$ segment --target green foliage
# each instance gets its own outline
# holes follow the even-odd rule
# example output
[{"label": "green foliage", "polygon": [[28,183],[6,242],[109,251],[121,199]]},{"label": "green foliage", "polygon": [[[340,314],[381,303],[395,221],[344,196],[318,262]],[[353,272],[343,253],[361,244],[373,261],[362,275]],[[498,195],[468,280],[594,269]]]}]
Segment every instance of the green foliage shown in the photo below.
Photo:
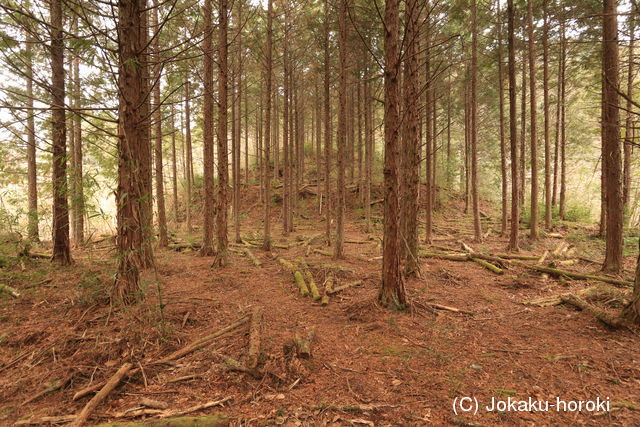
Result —
[{"label": "green foliage", "polygon": [[107,302],[109,297],[107,283],[98,275],[92,272],[84,273],[81,279],[76,286],[83,291],[80,300],[80,304],[86,306],[99,302]]}]

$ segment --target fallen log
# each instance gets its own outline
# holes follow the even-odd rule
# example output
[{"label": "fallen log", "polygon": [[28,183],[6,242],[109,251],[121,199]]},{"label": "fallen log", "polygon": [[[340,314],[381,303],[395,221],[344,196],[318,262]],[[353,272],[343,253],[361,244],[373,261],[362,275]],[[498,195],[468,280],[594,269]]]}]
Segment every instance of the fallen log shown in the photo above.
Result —
[{"label": "fallen log", "polygon": [[[553,306],[558,305],[562,303],[561,294],[556,294],[548,296],[538,298],[522,302],[525,305],[533,305],[541,307]],[[592,286],[585,289],[579,290],[576,294],[580,296],[586,296],[590,295],[599,288],[596,286]]]},{"label": "fallen log", "polygon": [[348,288],[356,286],[362,284],[362,280],[358,280],[351,282],[332,288],[329,294],[330,295],[332,295]]},{"label": "fallen log", "polygon": [[619,328],[622,324],[622,319],[620,316],[614,315],[587,302],[581,298],[573,294],[562,294],[560,297],[563,302],[579,308],[584,311],[588,312],[602,322],[613,328]]},{"label": "fallen log", "polygon": [[255,256],[249,248],[250,247],[246,247],[243,252],[244,252],[247,257],[251,259],[254,265],[254,266],[259,267],[262,265],[261,261]]},{"label": "fallen log", "polygon": [[140,404],[147,407],[155,409],[160,409],[164,410],[168,408],[168,403],[163,401],[160,401],[152,399],[146,397],[142,397],[140,401]]},{"label": "fallen log", "polygon": [[470,258],[472,261],[497,274],[503,274],[503,270],[500,268],[489,262],[474,255],[471,255]]},{"label": "fallen log", "polygon": [[102,388],[84,407],[79,414],[78,414],[70,425],[72,427],[80,427],[84,425],[93,411],[111,392],[121,381],[132,367],[131,363],[126,362],[118,370],[107,382]]},{"label": "fallen log", "polygon": [[294,264],[289,261],[285,259],[280,257],[278,258],[278,262],[285,267],[290,270],[294,277],[294,281],[298,287],[300,293],[303,297],[309,295],[309,290],[302,274],[299,270]]},{"label": "fallen log", "polygon": [[581,280],[593,280],[620,286],[633,286],[632,282],[610,278],[609,277],[599,276],[588,274],[584,274],[548,267],[536,265],[529,265],[525,263],[517,263],[526,268],[540,272],[550,274],[556,276],[563,276],[574,279]]},{"label": "fallen log", "polygon": [[304,268],[304,277],[307,283],[309,291],[314,301],[317,301],[321,299],[321,297],[314,279],[313,275],[309,269],[307,264],[304,259],[298,259],[298,263]]},{"label": "fallen log", "polygon": [[315,253],[316,253],[327,256],[332,257],[333,255],[331,251],[330,251],[319,249],[317,249],[317,248],[312,251]]},{"label": "fallen log", "polygon": [[322,306],[326,306],[329,304],[330,300],[330,296],[333,290],[333,282],[334,278],[332,273],[329,273],[326,278],[324,290],[324,294],[322,298],[321,303]]}]

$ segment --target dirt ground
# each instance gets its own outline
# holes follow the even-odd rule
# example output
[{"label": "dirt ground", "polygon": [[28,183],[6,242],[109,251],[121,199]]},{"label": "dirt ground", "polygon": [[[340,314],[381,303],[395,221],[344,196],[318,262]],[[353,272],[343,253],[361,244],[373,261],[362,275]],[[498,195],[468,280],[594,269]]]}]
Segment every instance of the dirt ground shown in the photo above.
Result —
[{"label": "dirt ground", "polygon": [[[157,268],[144,274],[146,301],[133,308],[109,307],[108,294],[116,258],[108,240],[75,253],[75,266],[55,269],[46,260],[30,259],[21,263],[7,255],[3,259],[2,282],[19,290],[21,297],[0,296],[0,425],[13,425],[16,421],[79,413],[90,397],[73,400],[76,391],[109,378],[126,360],[143,370],[120,385],[93,413],[91,423],[133,420],[120,415],[146,397],[166,402],[171,409],[181,409],[229,397],[225,403],[190,415],[224,413],[237,425],[275,424],[296,425],[640,425],[640,342],[637,329],[612,330],[589,315],[564,304],[543,307],[522,304],[531,299],[584,289],[595,284],[549,277],[512,264],[499,276],[474,263],[421,258],[421,276],[406,281],[411,308],[408,312],[394,313],[375,304],[380,274],[380,223],[372,235],[364,233],[361,218],[350,217],[347,228],[346,259],[335,261],[313,249],[327,249],[320,238],[311,243],[310,255],[299,241],[323,231],[324,221],[314,216],[315,201],[303,201],[295,232],[282,239],[280,218],[274,217],[276,243],[294,245],[290,249],[276,248],[272,254],[252,249],[263,265],[258,268],[240,251],[231,251],[228,267],[211,269],[212,258],[200,258],[195,250],[158,250]],[[264,308],[260,370],[255,376],[226,369],[220,354],[243,362],[247,351],[248,331],[246,324],[213,341],[210,345],[163,366],[150,363],[249,314],[255,306]],[[335,271],[336,285],[362,279],[362,283],[335,294],[326,307],[299,294],[291,273],[275,259],[275,255],[292,261],[304,257],[321,292],[328,273]],[[490,412],[484,409],[494,399],[568,401],[610,400],[611,411]],[[459,201],[450,201],[436,216],[436,245],[459,249],[461,239],[470,244],[471,222]],[[557,230],[565,239],[547,238],[533,244],[525,242],[521,254],[540,254],[566,240],[585,256],[602,259],[602,242],[588,237],[592,230],[564,225]],[[289,355],[287,344],[295,334],[305,337],[315,327],[317,331],[309,360]],[[486,253],[505,253],[506,239],[490,231],[484,243],[472,247]],[[453,413],[454,399],[468,396],[479,400],[478,414]],[[261,207],[242,219],[242,231],[260,231]],[[581,262],[565,269],[595,273],[599,266]],[[622,305],[615,293],[601,304],[614,311]],[[631,278],[636,258],[629,250],[625,278]],[[198,231],[178,234],[181,242],[200,239]],[[41,396],[36,394],[63,380],[63,387]],[[433,304],[456,308],[459,312],[434,309]],[[485,229],[500,227],[493,220],[485,219]],[[349,271],[337,271],[327,264],[339,265]]]}]

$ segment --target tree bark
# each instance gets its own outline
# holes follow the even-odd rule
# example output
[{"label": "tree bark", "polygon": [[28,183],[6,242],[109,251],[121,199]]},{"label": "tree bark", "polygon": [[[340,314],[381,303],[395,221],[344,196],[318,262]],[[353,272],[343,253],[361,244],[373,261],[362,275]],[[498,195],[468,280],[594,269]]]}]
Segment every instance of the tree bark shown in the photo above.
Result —
[{"label": "tree bark", "polygon": [[272,51],[273,25],[273,0],[268,0],[267,21],[267,36],[265,54],[266,60],[265,81],[266,79],[265,92],[266,96],[265,105],[264,135],[263,133],[264,144],[264,215],[263,248],[266,252],[271,250],[270,216],[271,200],[271,181],[270,158],[271,118],[272,77],[273,67]]},{"label": "tree bark", "polygon": [[176,134],[177,130],[175,126],[175,111],[174,104],[171,104],[171,142],[172,164],[172,194],[173,198],[172,202],[173,212],[173,216],[175,224],[179,224],[178,203],[178,189],[177,168],[176,145]]},{"label": "tree bark", "polygon": [[[432,194],[433,190],[432,157],[433,155],[432,150],[433,144],[432,139],[432,132],[433,128],[432,124],[433,118],[432,112],[433,106],[432,79],[431,66],[431,20],[429,14],[425,22],[425,48],[425,109],[425,169],[426,191],[424,195],[425,207],[425,244],[431,244],[432,240],[432,223],[433,199]],[[426,6],[426,10],[430,10],[431,2],[429,1]]]},{"label": "tree bark", "polygon": [[508,189],[506,143],[505,131],[504,102],[504,77],[503,54],[502,27],[502,16],[500,8],[500,0],[496,0],[497,16],[497,28],[498,50],[498,63],[499,97],[499,118],[500,140],[501,172],[501,235],[506,236],[508,225]]},{"label": "tree bark", "polygon": [[[214,252],[213,242],[214,226],[214,216],[218,214],[215,206],[214,183],[214,135],[213,122],[214,118],[213,69],[214,65],[213,50],[212,0],[205,0],[203,9],[204,29],[203,39],[204,61],[204,85],[203,108],[203,185],[204,189],[203,206],[203,240],[200,252],[200,256],[212,256]],[[221,167],[219,158],[218,166]]]},{"label": "tree bark", "polygon": [[219,91],[218,104],[218,124],[217,129],[218,151],[218,187],[216,217],[216,224],[217,250],[214,265],[222,267],[227,264],[228,237],[227,222],[228,200],[228,137],[227,125],[228,107],[228,43],[227,39],[228,27],[228,0],[219,0],[218,49],[218,87]]},{"label": "tree bark", "polygon": [[50,4],[51,34],[51,43],[50,47],[52,80],[51,90],[52,96],[52,148],[53,152],[52,165],[53,211],[53,248],[52,261],[61,265],[67,265],[71,263],[69,232],[69,214],[67,197],[68,193],[67,182],[66,124],[65,111],[65,83],[64,60],[63,15],[61,0],[51,0]]},{"label": "tree bark", "polygon": [[419,122],[419,105],[415,105],[419,99],[419,73],[418,54],[419,8],[417,0],[407,0],[405,16],[406,16],[405,32],[406,48],[404,55],[404,71],[403,82],[404,112],[402,134],[402,144],[403,142],[401,175],[402,183],[402,207],[403,213],[400,218],[402,237],[400,243],[400,253],[404,258],[405,272],[408,277],[416,274],[418,269],[418,200],[420,149],[420,143],[418,130]]},{"label": "tree bark", "polygon": [[117,236],[116,243],[119,255],[117,273],[111,295],[116,301],[129,304],[134,302],[142,296],[139,284],[140,253],[144,237],[142,212],[144,208],[143,157],[143,146],[147,140],[146,113],[142,107],[147,96],[144,84],[146,63],[143,57],[144,38],[143,34],[146,29],[144,21],[145,0],[121,0],[118,4],[118,77],[119,95],[118,156],[118,187],[116,192],[117,210]]},{"label": "tree bark", "polygon": [[400,269],[398,248],[399,242],[398,220],[399,214],[398,176],[399,134],[400,120],[399,116],[400,96],[398,77],[400,73],[400,57],[398,37],[399,23],[399,0],[387,0],[385,4],[384,19],[384,125],[385,144],[384,165],[384,226],[383,245],[382,282],[378,298],[382,305],[391,309],[404,309],[407,303],[402,273]]},{"label": "tree bark", "polygon": [[339,0],[338,20],[339,26],[339,100],[338,123],[337,148],[337,157],[336,161],[337,171],[337,190],[336,219],[336,236],[333,257],[337,259],[344,257],[343,249],[344,217],[344,213],[345,193],[344,189],[345,181],[345,151],[347,127],[347,58],[346,46],[347,38],[347,0]]},{"label": "tree bark", "polygon": [[192,196],[193,174],[193,161],[192,152],[190,114],[190,89],[189,76],[187,72],[185,76],[184,88],[185,86],[185,136],[186,154],[185,158],[186,168],[186,206],[186,223],[188,233],[192,232],[192,223],[191,210]]},{"label": "tree bark", "polygon": [[562,64],[561,62],[562,70],[560,112],[560,167],[560,178],[559,211],[559,215],[562,220],[565,220],[566,200],[566,49],[565,28],[564,23],[561,26]]},{"label": "tree bark", "polygon": [[142,90],[145,95],[143,101],[138,108],[144,113],[141,125],[144,129],[144,139],[141,146],[142,160],[141,164],[142,196],[143,203],[141,213],[142,232],[143,234],[142,247],[138,253],[140,258],[140,268],[151,268],[154,264],[153,244],[154,240],[153,217],[153,170],[152,159],[151,126],[150,120],[151,116],[151,89],[150,85],[151,79],[150,71],[149,38],[149,21],[147,4],[145,1],[145,8],[142,9],[141,16],[143,28],[142,35],[142,52],[141,57],[145,64],[142,70],[143,75]]},{"label": "tree bark", "polygon": [[474,220],[474,242],[482,242],[482,231],[480,219],[479,194],[479,177],[477,153],[478,123],[477,110],[478,106],[477,95],[477,82],[478,78],[477,55],[477,0],[472,0],[471,13],[472,38],[471,73],[471,159],[473,216]]},{"label": "tree bark", "polygon": [[[160,91],[162,67],[160,55],[160,38],[158,34],[155,34],[153,42],[153,59],[155,63],[154,80],[153,94],[154,102],[154,116],[155,150],[154,154],[156,178],[156,196],[159,236],[158,245],[163,248],[168,245],[167,225],[165,205],[164,188],[163,160],[162,139],[162,117]],[[159,0],[154,0],[152,23],[155,31],[159,31],[158,16]]]},{"label": "tree bark", "polygon": [[292,138],[289,131],[290,127],[290,100],[291,96],[290,91],[289,43],[288,38],[289,27],[288,18],[288,6],[285,5],[284,18],[284,24],[283,61],[283,122],[282,126],[283,140],[283,170],[282,203],[283,235],[288,236],[291,227],[289,223],[290,219],[291,199],[291,181],[292,177],[290,153],[290,146],[292,143]]},{"label": "tree bark", "polygon": [[552,226],[552,201],[551,158],[550,132],[549,95],[549,66],[548,55],[549,34],[548,11],[548,0],[543,0],[543,100],[544,122],[544,145],[545,167],[544,165],[545,177],[544,181],[545,189],[545,227],[548,231]]},{"label": "tree bark", "polygon": [[528,49],[529,59],[530,106],[530,132],[531,154],[531,171],[530,220],[530,240],[538,240],[538,160],[537,147],[538,143],[537,138],[537,105],[536,82],[536,56],[534,44],[533,9],[532,0],[527,0]]},{"label": "tree bark", "polygon": [[365,233],[371,233],[371,181],[372,169],[373,149],[374,145],[373,140],[374,139],[372,123],[372,115],[370,87],[369,70],[367,70],[366,77],[364,84],[364,118],[365,140],[365,170],[364,193],[365,223]]},{"label": "tree bark", "polygon": [[27,124],[26,128],[27,134],[27,165],[28,209],[28,238],[32,241],[39,242],[38,197],[37,190],[37,171],[35,126],[33,82],[33,52],[32,45],[35,40],[31,37],[27,37],[27,42],[25,46],[26,67],[25,71],[26,95],[26,105],[28,109]]},{"label": "tree bark", "polygon": [[508,57],[509,62],[508,66],[509,90],[510,126],[511,175],[512,188],[511,197],[511,225],[509,247],[511,251],[519,251],[519,221],[520,215],[519,192],[519,175],[518,164],[519,157],[517,135],[516,90],[516,76],[514,22],[515,20],[515,14],[513,0],[508,0]]},{"label": "tree bark", "polygon": [[520,112],[521,118],[521,124],[519,144],[520,153],[519,162],[520,173],[519,176],[520,180],[519,185],[520,208],[521,212],[524,206],[526,193],[526,119],[527,115],[526,108],[527,76],[526,70],[527,68],[527,60],[526,49],[523,48],[521,60],[522,64],[521,81],[521,108]]},{"label": "tree bark", "polygon": [[331,107],[330,90],[331,68],[329,52],[329,13],[328,0],[324,0],[323,8],[324,14],[324,21],[323,25],[324,37],[323,43],[324,53],[323,51],[324,59],[324,75],[323,90],[324,112],[323,116],[324,126],[324,176],[325,214],[325,238],[328,246],[331,246],[331,225],[332,211],[330,178],[331,162],[332,138],[332,126]]},{"label": "tree bark", "polygon": [[623,256],[623,202],[621,173],[622,167],[621,160],[619,109],[619,99],[618,95],[619,83],[618,33],[617,26],[617,0],[604,0],[603,15],[603,78],[604,82],[603,105],[603,156],[606,160],[606,240],[605,259],[602,270],[619,274],[622,268]]},{"label": "tree bark", "polygon": [[627,90],[625,133],[623,157],[623,197],[625,209],[625,223],[628,222],[629,213],[630,213],[629,207],[631,187],[631,173],[632,161],[633,139],[633,120],[634,114],[632,100],[633,95],[634,69],[633,65],[635,59],[634,55],[635,33],[635,16],[632,12],[628,18],[629,25],[628,25],[630,36],[628,52],[627,81]]}]

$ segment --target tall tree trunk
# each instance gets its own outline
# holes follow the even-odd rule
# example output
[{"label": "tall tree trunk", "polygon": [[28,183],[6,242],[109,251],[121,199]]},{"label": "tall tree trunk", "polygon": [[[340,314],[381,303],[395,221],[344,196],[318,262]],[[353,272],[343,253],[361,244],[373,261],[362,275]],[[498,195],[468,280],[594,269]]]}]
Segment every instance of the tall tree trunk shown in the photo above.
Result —
[{"label": "tall tree trunk", "polygon": [[186,157],[185,155],[186,165],[186,217],[187,231],[192,233],[192,218],[191,214],[192,200],[193,173],[193,162],[191,136],[190,109],[190,90],[189,75],[186,73],[184,82],[185,92],[185,133]]},{"label": "tall tree trunk", "polygon": [[472,183],[473,216],[474,220],[474,242],[482,242],[482,231],[480,219],[479,194],[479,176],[477,154],[478,123],[477,112],[477,82],[478,78],[477,61],[477,0],[472,0],[471,22],[472,30],[472,46],[471,69],[471,161]]},{"label": "tall tree trunk", "polygon": [[373,152],[373,131],[372,120],[371,95],[369,70],[368,69],[364,83],[364,118],[365,140],[365,166],[364,197],[365,219],[365,232],[370,234],[371,230],[371,179]]},{"label": "tall tree trunk", "polygon": [[623,197],[625,209],[625,224],[628,220],[630,211],[629,208],[631,184],[631,165],[633,145],[633,118],[634,114],[632,101],[633,93],[634,69],[633,67],[634,63],[635,25],[635,14],[630,14],[628,18],[630,38],[628,52],[627,89],[626,114],[623,165],[624,165],[623,178]]},{"label": "tall tree trunk", "polygon": [[328,246],[331,246],[331,217],[332,219],[330,178],[331,162],[332,138],[332,126],[330,90],[331,69],[329,51],[329,13],[328,0],[324,0],[323,7],[324,14],[323,31],[323,51],[323,70],[324,74],[323,89],[324,115],[323,113],[324,131],[324,181],[325,209],[325,238]]},{"label": "tall tree trunk", "polygon": [[527,0],[528,43],[529,65],[530,99],[530,130],[531,152],[531,195],[530,199],[531,203],[530,208],[530,236],[531,240],[538,240],[538,174],[537,133],[537,109],[536,86],[536,56],[534,44],[533,11],[532,0]]},{"label": "tall tree trunk", "polygon": [[498,63],[499,97],[499,120],[500,142],[501,170],[501,235],[506,237],[508,225],[508,200],[507,153],[505,130],[504,85],[504,77],[502,27],[502,14],[500,8],[500,0],[496,0],[497,16],[497,28],[498,50]]},{"label": "tall tree trunk", "polygon": [[544,137],[545,175],[544,186],[545,184],[545,229],[551,229],[552,225],[552,201],[551,158],[550,132],[549,95],[549,71],[548,50],[549,34],[548,11],[548,0],[543,0],[543,99],[544,121]]},{"label": "tall tree trunk", "polygon": [[318,208],[318,213],[321,214],[322,200],[320,189],[320,181],[322,162],[321,144],[322,132],[321,107],[321,96],[317,76],[314,80],[314,94],[315,94],[313,122],[315,127],[315,139],[314,139],[316,151],[316,179],[318,198],[317,196]]},{"label": "tall tree trunk", "polygon": [[603,15],[603,77],[604,81],[603,108],[603,155],[606,159],[606,192],[607,212],[605,261],[603,267],[604,271],[619,273],[623,266],[623,202],[621,173],[622,169],[620,139],[619,104],[618,90],[619,86],[619,72],[617,14],[617,0],[604,0]]},{"label": "tall tree trunk", "polygon": [[[162,67],[161,65],[159,35],[155,34],[153,42],[153,58],[155,65],[153,94],[154,100],[154,112],[155,154],[154,158],[155,162],[156,182],[156,195],[159,235],[159,239],[158,243],[159,247],[165,247],[168,245],[167,224],[165,207],[164,188],[163,161],[162,138],[162,117],[160,91]],[[159,31],[158,14],[159,0],[154,0],[152,24],[156,32]]]},{"label": "tall tree trunk", "polygon": [[520,170],[519,194],[520,210],[524,207],[526,192],[526,119],[527,115],[526,109],[527,75],[526,71],[527,65],[527,60],[526,49],[523,48],[521,62],[522,60],[521,87],[521,108],[520,113],[521,117],[520,142],[519,148],[520,150],[519,164]]},{"label": "tall tree trunk", "polygon": [[510,250],[515,251],[519,250],[519,221],[520,215],[519,192],[519,176],[518,164],[519,159],[517,135],[516,88],[515,36],[514,37],[515,15],[513,0],[508,0],[508,57],[509,98],[510,120],[510,140],[511,162],[511,180],[512,184],[511,205],[511,225],[509,247]]},{"label": "tall tree trunk", "polygon": [[27,130],[27,152],[28,206],[28,238],[34,242],[39,242],[38,196],[37,191],[37,173],[36,150],[35,125],[33,82],[33,52],[32,45],[35,40],[31,37],[27,37],[27,41],[25,46],[26,68],[25,72],[26,84],[26,104],[28,111],[26,132]]},{"label": "tall tree trunk", "polygon": [[[432,113],[433,105],[432,78],[431,67],[431,21],[429,15],[426,20],[424,38],[425,36],[425,96],[425,168],[426,190],[424,195],[425,207],[425,244],[432,244],[432,222],[433,200],[432,193],[434,189],[432,180],[433,176],[431,169],[433,164],[432,159],[433,154],[432,151],[433,146],[432,137],[432,132],[433,128],[432,123],[433,117]],[[426,5],[427,11],[430,11],[431,3],[429,0]]]},{"label": "tall tree trunk", "polygon": [[118,135],[118,186],[116,191],[117,213],[117,229],[118,267],[111,298],[123,303],[132,303],[142,296],[139,281],[140,255],[144,238],[142,211],[145,203],[143,199],[144,192],[143,173],[142,169],[144,160],[143,153],[147,133],[145,111],[142,107],[147,96],[144,83],[146,63],[143,56],[144,39],[143,35],[146,30],[144,19],[144,11],[146,7],[146,0],[121,0],[118,4],[118,60],[119,112]]},{"label": "tall tree trunk", "polygon": [[[212,256],[215,252],[213,247],[214,219],[221,207],[216,208],[215,204],[214,183],[214,133],[213,124],[214,116],[213,69],[214,65],[213,54],[213,29],[212,18],[213,0],[205,0],[203,9],[204,29],[203,39],[204,63],[203,129],[203,185],[204,189],[203,206],[203,240],[200,252],[200,256]],[[218,158],[218,171],[222,166]],[[226,150],[224,154],[226,158]],[[220,156],[220,149],[218,155]]]},{"label": "tall tree trunk", "polygon": [[283,140],[283,192],[282,201],[283,235],[288,236],[291,227],[289,223],[290,219],[291,199],[291,181],[292,175],[291,170],[290,147],[293,139],[289,132],[290,126],[290,98],[291,100],[290,88],[289,48],[288,33],[289,29],[288,25],[288,7],[285,5],[284,18],[284,26],[283,59],[283,122],[282,126]]},{"label": "tall tree trunk", "polygon": [[558,52],[557,90],[556,93],[556,111],[555,134],[554,155],[553,178],[552,201],[552,206],[556,206],[558,201],[558,192],[559,184],[558,180],[559,174],[559,162],[560,132],[561,115],[562,105],[561,101],[562,95],[562,85],[564,80],[563,71],[563,46],[564,46],[562,34],[564,33],[564,17],[560,16],[560,34],[561,34]]},{"label": "tall tree trunk", "polygon": [[347,54],[346,50],[347,34],[347,0],[339,0],[338,9],[338,13],[339,33],[338,37],[339,59],[339,100],[338,123],[337,148],[337,157],[336,161],[337,171],[337,194],[336,217],[336,236],[333,257],[336,259],[344,257],[343,249],[344,229],[344,214],[345,192],[344,188],[345,170],[345,151],[347,127],[347,93],[348,89],[347,82]]},{"label": "tall tree trunk", "polygon": [[271,118],[272,77],[273,69],[272,48],[273,30],[273,0],[268,0],[267,19],[267,38],[265,52],[266,61],[265,78],[266,82],[265,93],[266,97],[265,102],[265,109],[264,132],[263,136],[264,142],[264,206],[265,204],[264,215],[263,248],[266,252],[271,250],[270,214],[271,202],[271,181],[270,158]]},{"label": "tall tree trunk", "polygon": [[171,142],[172,164],[172,194],[173,198],[172,202],[173,212],[173,216],[175,224],[179,224],[178,205],[178,189],[177,168],[176,145],[176,133],[177,131],[175,125],[175,111],[174,104],[171,104]]},{"label": "tall tree trunk", "polygon": [[218,13],[219,21],[218,30],[219,34],[218,47],[218,86],[219,90],[218,105],[218,124],[217,128],[218,152],[218,186],[216,218],[217,253],[213,264],[221,267],[227,264],[228,235],[227,224],[228,198],[228,133],[227,129],[228,105],[228,43],[227,39],[228,27],[228,0],[219,0],[219,9]]},{"label": "tall tree trunk", "polygon": [[559,215],[562,220],[565,220],[566,204],[566,106],[566,43],[564,33],[564,25],[561,31],[561,44],[563,45],[562,64],[562,76],[561,99],[560,135],[560,184],[559,207]]},{"label": "tall tree trunk", "polygon": [[51,34],[51,44],[50,48],[51,60],[52,84],[51,88],[52,96],[52,147],[53,151],[52,166],[53,208],[53,250],[52,261],[62,265],[67,265],[71,263],[69,235],[69,216],[67,196],[66,151],[65,87],[63,21],[62,0],[51,0],[50,4]]},{"label": "tall tree trunk", "polygon": [[242,12],[243,6],[239,0],[237,3],[237,24],[238,32],[236,40],[238,44],[236,51],[236,60],[234,78],[235,95],[234,96],[234,125],[235,129],[234,138],[234,155],[235,175],[233,179],[234,185],[234,195],[233,199],[234,203],[233,209],[234,217],[235,243],[242,243],[240,232],[240,196],[241,164],[241,137],[242,133],[241,128],[242,100],[242,85],[243,81],[242,76],[243,71],[242,62]]},{"label": "tall tree trunk", "polygon": [[74,133],[74,149],[72,154],[74,166],[73,170],[74,188],[74,195],[72,199],[72,210],[75,212],[74,219],[75,224],[74,229],[74,240],[76,245],[82,245],[84,241],[84,215],[85,211],[84,196],[83,169],[82,123],[81,117],[78,112],[81,107],[81,92],[79,66],[80,58],[76,55],[73,59],[74,91],[73,96],[73,105],[77,112],[73,114],[74,124],[72,128]]},{"label": "tall tree trunk", "polygon": [[151,89],[150,84],[151,80],[150,69],[149,65],[151,61],[149,47],[149,18],[148,13],[150,9],[146,8],[147,3],[142,11],[142,24],[144,29],[142,33],[142,44],[143,48],[142,55],[143,60],[147,66],[142,68],[143,78],[143,91],[145,95],[144,100],[139,107],[145,115],[141,125],[144,129],[144,139],[142,143],[142,161],[141,166],[142,188],[142,198],[143,202],[141,213],[141,218],[143,238],[141,250],[139,251],[141,268],[149,268],[154,265],[153,244],[154,240],[153,217],[153,178],[151,127]]},{"label": "tall tree trunk", "polygon": [[357,129],[357,183],[359,202],[363,200],[362,196],[363,182],[363,131],[362,108],[362,82],[359,78],[356,82],[356,107]]},{"label": "tall tree trunk", "polygon": [[402,185],[402,205],[403,214],[400,218],[402,235],[400,243],[400,248],[405,264],[405,273],[409,276],[416,275],[418,268],[418,200],[420,149],[420,143],[418,131],[420,106],[415,104],[419,98],[419,75],[418,52],[419,10],[417,0],[408,0],[406,7],[406,25],[405,30],[406,48],[404,56],[404,73],[403,80],[404,114],[402,132],[403,153],[401,173]]},{"label": "tall tree trunk", "polygon": [[384,21],[384,123],[385,144],[384,165],[384,220],[382,282],[379,295],[379,301],[383,306],[393,309],[404,309],[407,303],[399,256],[399,231],[398,227],[399,211],[399,192],[398,172],[400,116],[399,118],[400,94],[398,78],[400,73],[400,56],[398,39],[399,21],[399,0],[387,0],[385,4]]}]

